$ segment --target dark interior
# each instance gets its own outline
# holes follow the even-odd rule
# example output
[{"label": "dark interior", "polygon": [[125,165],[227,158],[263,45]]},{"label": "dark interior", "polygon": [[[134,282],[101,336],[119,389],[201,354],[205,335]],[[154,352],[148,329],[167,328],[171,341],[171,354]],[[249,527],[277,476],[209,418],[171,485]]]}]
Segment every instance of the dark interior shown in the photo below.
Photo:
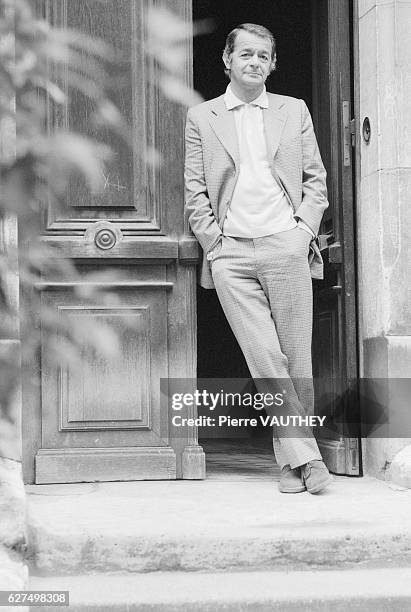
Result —
[{"label": "dark interior", "polygon": [[[310,109],[312,101],[311,16],[311,3],[306,0],[242,0],[231,2],[218,2],[214,0],[193,0],[193,15],[194,21],[206,19],[211,21],[212,31],[194,38],[194,86],[206,100],[219,96],[224,92],[228,82],[223,70],[222,53],[227,33],[240,23],[249,22],[264,25],[273,32],[277,43],[277,69],[266,82],[267,90],[304,99]],[[246,363],[222,311],[215,291],[198,288],[198,378],[241,378],[250,376]]]}]

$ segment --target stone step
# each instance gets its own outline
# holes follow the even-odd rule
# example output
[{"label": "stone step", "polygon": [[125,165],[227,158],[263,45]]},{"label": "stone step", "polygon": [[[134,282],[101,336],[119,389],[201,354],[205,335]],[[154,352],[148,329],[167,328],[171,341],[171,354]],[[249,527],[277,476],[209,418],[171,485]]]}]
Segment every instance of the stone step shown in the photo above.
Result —
[{"label": "stone step", "polygon": [[359,479],[339,477],[323,495],[314,496],[307,493],[285,495],[278,492],[276,483],[251,479],[240,481],[202,481],[105,483],[76,485],[47,485],[28,487],[30,539],[29,555],[33,573],[38,575],[91,574],[110,572],[194,571],[311,569],[315,567],[341,567],[380,560],[395,563],[402,559],[411,561],[411,491],[393,490],[386,483],[367,478]]},{"label": "stone step", "polygon": [[[70,594],[70,612],[188,612],[215,612],[221,610],[225,612],[267,612],[271,611],[292,612],[343,612],[354,610],[364,612],[403,611],[411,609],[411,567],[393,569],[383,568],[329,571],[253,572],[218,572],[210,573],[164,572],[130,575],[102,575],[50,577],[31,577],[30,590],[68,590]],[[35,606],[29,609],[39,612],[56,611],[57,607]]]}]

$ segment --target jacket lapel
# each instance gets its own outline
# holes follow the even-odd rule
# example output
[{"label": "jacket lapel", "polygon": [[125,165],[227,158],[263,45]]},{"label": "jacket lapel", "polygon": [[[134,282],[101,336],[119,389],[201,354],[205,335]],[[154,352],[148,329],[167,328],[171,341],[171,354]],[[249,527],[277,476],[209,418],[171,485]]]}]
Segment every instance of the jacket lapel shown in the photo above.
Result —
[{"label": "jacket lapel", "polygon": [[[233,160],[237,167],[239,164],[239,152],[237,134],[233,112],[227,110],[223,96],[219,96],[215,101],[211,108],[210,117],[210,124],[218,138]],[[267,109],[263,109],[263,114],[265,134],[270,165],[273,166],[273,161],[279,146],[282,134],[288,115],[284,107],[284,102],[276,98],[275,94],[268,94],[269,106]]]},{"label": "jacket lapel", "polygon": [[237,167],[239,164],[239,152],[237,134],[233,112],[227,110],[223,96],[219,96],[211,108],[210,119],[210,123],[216,135],[233,160]]},{"label": "jacket lapel", "polygon": [[270,165],[273,166],[274,158],[277,152],[284,127],[287,120],[287,113],[284,107],[284,101],[277,101],[275,94],[269,94],[268,97],[269,103],[269,107],[263,110],[264,125],[267,149]]}]

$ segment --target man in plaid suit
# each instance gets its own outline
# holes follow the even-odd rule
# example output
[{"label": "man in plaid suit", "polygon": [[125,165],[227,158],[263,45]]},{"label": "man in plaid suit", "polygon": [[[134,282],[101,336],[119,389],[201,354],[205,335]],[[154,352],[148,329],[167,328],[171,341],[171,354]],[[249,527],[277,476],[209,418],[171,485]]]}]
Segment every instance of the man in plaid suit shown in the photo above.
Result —
[{"label": "man in plaid suit", "polygon": [[[283,390],[285,415],[301,417],[299,427],[278,427],[274,430],[273,443],[276,459],[281,468],[280,491],[286,493],[309,492],[316,493],[324,489],[332,480],[323,461],[314,437],[304,418],[313,411],[313,395],[311,353],[312,319],[312,277],[322,278],[322,261],[317,241],[317,235],[323,213],[327,206],[326,172],[322,163],[309,112],[303,100],[266,92],[265,81],[276,65],[276,45],[272,33],[261,25],[241,24],[228,35],[223,55],[224,67],[231,82],[222,96],[191,108],[187,114],[185,175],[186,195],[186,212],[191,228],[203,249],[200,282],[204,288],[215,288],[226,316],[241,348],[258,389],[264,392]],[[275,407],[266,406],[267,414],[278,414]]]}]

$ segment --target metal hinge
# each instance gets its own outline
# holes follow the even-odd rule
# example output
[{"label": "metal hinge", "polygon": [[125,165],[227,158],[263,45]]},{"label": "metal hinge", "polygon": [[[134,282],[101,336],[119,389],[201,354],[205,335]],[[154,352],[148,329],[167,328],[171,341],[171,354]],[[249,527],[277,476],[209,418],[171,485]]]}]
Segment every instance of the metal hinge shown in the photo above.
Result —
[{"label": "metal hinge", "polygon": [[359,475],[359,440],[356,438],[348,438],[348,445],[346,457],[346,473],[353,475]]},{"label": "metal hinge", "polygon": [[345,100],[342,105],[343,138],[343,150],[344,166],[351,166],[351,149],[355,144],[356,137],[355,130],[355,119],[350,119],[350,102]]},{"label": "metal hinge", "polygon": [[351,143],[352,147],[355,147],[356,145],[356,121],[354,117],[350,122]]}]

